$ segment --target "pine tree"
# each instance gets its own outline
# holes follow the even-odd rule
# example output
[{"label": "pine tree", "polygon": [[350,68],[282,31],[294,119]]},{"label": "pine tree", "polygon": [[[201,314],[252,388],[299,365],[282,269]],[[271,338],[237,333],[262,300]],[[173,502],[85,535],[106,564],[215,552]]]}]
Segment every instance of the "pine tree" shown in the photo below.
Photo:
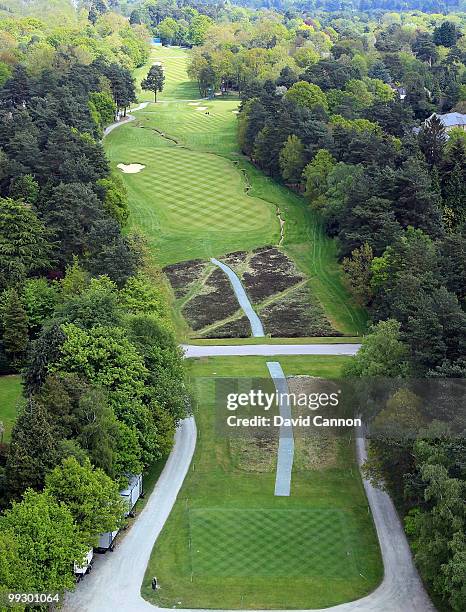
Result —
[{"label": "pine tree", "polygon": [[25,353],[28,343],[28,319],[27,314],[15,289],[11,289],[7,292],[7,296],[3,310],[3,342],[6,353],[14,362],[20,360]]},{"label": "pine tree", "polygon": [[12,432],[12,438],[9,450],[5,472],[7,492],[10,497],[17,498],[29,487],[38,490],[42,488],[46,474],[57,465],[58,457],[56,434],[48,413],[40,403],[30,399],[18,418]]},{"label": "pine tree", "polygon": [[426,121],[419,135],[419,141],[420,147],[430,165],[438,165],[442,159],[443,155],[443,151],[447,138],[445,129],[439,118],[434,114],[430,119]]}]

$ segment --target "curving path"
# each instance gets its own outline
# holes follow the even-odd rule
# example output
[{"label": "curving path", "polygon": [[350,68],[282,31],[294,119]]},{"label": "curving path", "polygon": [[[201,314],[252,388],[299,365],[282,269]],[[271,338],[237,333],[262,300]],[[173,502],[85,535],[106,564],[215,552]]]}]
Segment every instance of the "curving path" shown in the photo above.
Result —
[{"label": "curving path", "polygon": [[215,258],[211,258],[211,262],[218,266],[228,277],[233,288],[234,292],[243,311],[249,320],[251,327],[253,337],[263,337],[265,336],[261,320],[253,308],[251,304],[244,288],[240,280],[234,271],[228,266]]},{"label": "curving path", "polygon": [[144,109],[148,106],[149,102],[142,102],[135,107],[130,109],[126,116],[121,120],[117,122],[113,123],[106,127],[103,133],[103,137],[105,137],[109,134],[115,129],[132,121],[136,118],[130,113]]}]

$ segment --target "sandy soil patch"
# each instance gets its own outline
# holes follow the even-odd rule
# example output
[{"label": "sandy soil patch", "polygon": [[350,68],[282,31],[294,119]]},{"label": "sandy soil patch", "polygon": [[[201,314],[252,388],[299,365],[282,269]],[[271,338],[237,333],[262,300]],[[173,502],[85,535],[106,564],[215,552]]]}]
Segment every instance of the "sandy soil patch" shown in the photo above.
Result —
[{"label": "sandy soil patch", "polygon": [[202,106],[198,106],[195,110],[199,111],[203,111],[207,110],[208,107]]},{"label": "sandy soil patch", "polygon": [[116,166],[124,173],[128,173],[130,174],[134,173],[138,173],[145,168],[145,165],[139,164],[140,163],[126,164],[121,163]]},{"label": "sandy soil patch", "polygon": [[195,106],[197,106],[201,103],[199,102],[188,102],[188,105]]}]

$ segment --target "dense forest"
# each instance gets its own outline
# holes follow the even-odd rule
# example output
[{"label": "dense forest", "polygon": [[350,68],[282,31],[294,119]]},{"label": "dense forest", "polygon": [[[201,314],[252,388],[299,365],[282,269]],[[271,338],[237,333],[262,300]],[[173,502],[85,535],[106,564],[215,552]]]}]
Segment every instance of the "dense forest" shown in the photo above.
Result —
[{"label": "dense forest", "polygon": [[[288,15],[264,14],[248,22],[215,25],[207,31],[203,45],[193,49],[190,73],[204,96],[211,88],[240,93],[239,140],[243,153],[268,175],[298,191],[323,218],[328,234],[336,239],[347,283],[355,298],[368,309],[373,326],[345,374],[352,377],[458,379],[466,377],[466,318],[466,133],[462,124],[447,130],[437,115],[454,112],[465,118],[466,90],[464,15],[445,17],[420,14],[388,14],[379,19],[290,19]],[[447,422],[427,424],[421,399],[410,391],[395,393],[375,420],[367,472],[376,480],[382,475],[405,519],[417,564],[440,604],[454,610],[463,610],[466,604],[465,580],[464,437],[456,437]],[[465,422],[458,404],[449,421]],[[410,430],[400,431],[400,422]]]},{"label": "dense forest", "polygon": [[158,273],[146,262],[142,238],[122,232],[128,216],[127,198],[121,178],[111,173],[101,143],[103,129],[136,98],[131,70],[145,63],[148,57],[147,31],[116,14],[106,14],[94,23],[76,18],[57,25],[51,12],[43,21],[35,17],[5,18],[0,23],[0,255],[0,373],[24,372],[25,403],[13,429],[11,443],[0,447],[2,508],[7,508],[0,520],[0,583],[5,591],[61,591],[74,585],[73,562],[79,563],[101,532],[116,530],[122,523],[123,509],[119,492],[131,474],[137,474],[170,451],[176,422],[186,414],[187,404],[182,358],[174,337],[164,290]]},{"label": "dense forest", "polygon": [[[189,72],[203,97],[212,91],[241,96],[238,131],[240,149],[263,172],[302,195],[309,207],[321,215],[328,234],[336,240],[348,288],[370,314],[372,326],[346,373],[350,377],[389,376],[396,378],[462,379],[466,373],[466,133],[461,125],[448,130],[436,114],[466,113],[466,55],[465,14],[448,2],[321,2],[231,3],[151,1],[58,3],[2,1],[0,7],[0,374],[23,372],[25,404],[16,421],[10,444],[0,446],[1,515],[0,520],[0,583],[5,591],[60,591],[73,586],[73,566],[95,542],[97,534],[120,526],[122,510],[118,492],[127,478],[168,453],[177,421],[187,413],[188,401],[181,356],[173,332],[166,295],[158,272],[148,263],[142,238],[127,232],[128,204],[123,182],[111,172],[101,144],[104,129],[136,99],[132,70],[147,63],[149,35],[161,37],[163,43],[192,46]],[[466,570],[464,437],[455,437],[445,423],[425,424],[418,396],[406,391],[392,397],[376,422],[366,471],[375,479],[383,477],[403,517],[418,567],[440,605],[449,610],[465,610],[464,574]],[[410,435],[393,434],[401,417],[410,426]]]}]

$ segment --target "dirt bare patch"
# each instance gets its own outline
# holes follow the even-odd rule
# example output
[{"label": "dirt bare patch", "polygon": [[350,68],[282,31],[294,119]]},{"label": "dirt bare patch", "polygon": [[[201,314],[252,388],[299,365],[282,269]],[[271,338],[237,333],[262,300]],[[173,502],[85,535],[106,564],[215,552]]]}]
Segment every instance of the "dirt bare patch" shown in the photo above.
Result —
[{"label": "dirt bare patch", "polygon": [[278,436],[268,431],[261,431],[254,435],[249,436],[246,438],[233,438],[229,440],[230,451],[233,463],[238,470],[242,471],[260,473],[270,473],[275,472],[278,448]]},{"label": "dirt bare patch", "polygon": [[192,284],[200,279],[207,265],[206,261],[198,259],[178,263],[166,266],[163,271],[167,276],[170,283],[174,291],[176,298],[182,298],[188,293]]},{"label": "dirt bare patch", "polygon": [[[343,440],[330,431],[316,431],[312,429],[300,429],[298,432],[295,428],[295,444],[294,469],[302,471],[315,470],[321,470],[338,467],[339,458],[339,446]],[[321,389],[318,383],[320,379],[312,376],[293,376],[287,378],[289,392],[297,395],[304,394],[309,395]],[[299,406],[293,406],[293,417],[309,415],[310,411],[307,407]]]},{"label": "dirt bare patch", "polygon": [[342,335],[333,329],[326,317],[321,306],[311,295],[308,287],[304,285],[288,293],[281,299],[266,306],[258,312],[261,319],[266,333],[274,337],[334,336]]},{"label": "dirt bare patch", "polygon": [[205,333],[201,331],[200,335],[204,338],[246,338],[251,336],[251,328],[249,320],[245,315],[239,318],[228,322]]},{"label": "dirt bare patch", "polygon": [[296,268],[293,262],[281,251],[275,247],[263,247],[254,251],[249,263],[249,271],[245,272],[242,279],[243,284],[248,294],[254,303],[258,303],[275,294],[279,293],[303,280],[303,276]]},{"label": "dirt bare patch", "polygon": [[225,256],[221,258],[221,261],[233,269],[238,266],[240,266],[245,263],[248,255],[248,251],[236,251],[231,253],[230,253]]},{"label": "dirt bare patch", "polygon": [[238,302],[228,278],[222,270],[217,268],[211,273],[203,286],[202,293],[191,298],[183,307],[182,313],[194,331],[198,331],[207,326],[232,316],[238,309]]}]

